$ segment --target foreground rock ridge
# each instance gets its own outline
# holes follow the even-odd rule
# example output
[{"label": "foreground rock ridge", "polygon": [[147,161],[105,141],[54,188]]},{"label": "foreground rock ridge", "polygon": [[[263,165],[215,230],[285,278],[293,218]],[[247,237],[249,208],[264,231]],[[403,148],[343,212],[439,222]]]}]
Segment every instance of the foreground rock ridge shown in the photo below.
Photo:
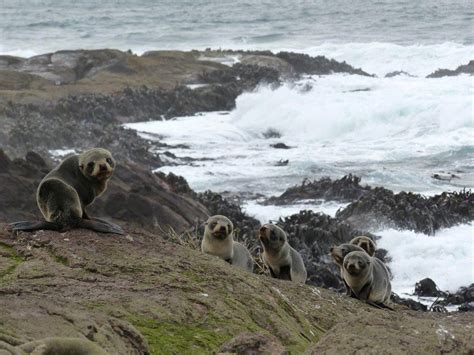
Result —
[{"label": "foreground rock ridge", "polygon": [[287,351],[294,353],[325,353],[362,351],[368,347],[375,352],[442,353],[446,352],[467,353],[474,350],[472,315],[465,313],[449,315],[409,311],[402,306],[396,306],[396,312],[379,310],[328,290],[271,279],[264,275],[250,274],[233,268],[220,259],[203,254],[187,246],[180,246],[163,240],[160,236],[139,230],[130,230],[126,236],[100,235],[83,229],[64,233],[44,231],[14,235],[0,231],[1,272],[0,277],[0,295],[2,302],[0,317],[0,348],[18,349],[32,341],[46,341],[48,337],[74,338],[93,343],[108,353],[156,354],[161,353],[209,353],[224,349],[253,349]]},{"label": "foreground rock ridge", "polygon": [[[350,203],[334,217],[310,211],[303,211],[276,221],[288,234],[291,245],[301,253],[308,271],[307,285],[296,286],[291,283],[270,279],[262,267],[254,274],[244,273],[215,258],[200,253],[198,249],[204,221],[212,214],[225,214],[236,225],[236,239],[246,244],[257,262],[261,248],[256,235],[260,222],[244,213],[238,203],[212,191],[196,194],[182,176],[151,172],[174,156],[157,136],[151,141],[123,127],[124,123],[195,114],[204,111],[231,110],[241,92],[255,90],[260,84],[275,87],[306,75],[371,75],[363,70],[322,56],[312,57],[299,53],[259,51],[154,51],[138,56],[130,52],[105,49],[99,50],[61,51],[28,58],[0,56],[0,305],[0,353],[22,354],[59,349],[69,353],[81,348],[95,354],[110,353],[127,354],[244,352],[271,353],[332,353],[363,352],[370,348],[375,353],[468,353],[474,351],[472,313],[437,314],[412,310],[427,310],[426,306],[394,296],[396,312],[377,310],[338,293],[344,289],[337,266],[328,257],[329,248],[362,234],[378,239],[377,235],[368,232],[383,226],[433,235],[438,229],[472,221],[474,217],[474,198],[471,191],[464,190],[426,198],[421,195],[364,186],[359,177],[349,175],[336,180],[326,178],[305,182],[263,203],[281,205],[309,199],[335,200]],[[6,231],[4,222],[41,218],[35,199],[36,188],[43,177],[67,154],[99,146],[109,149],[119,163],[107,190],[87,211],[92,215],[106,218],[124,227],[127,236],[104,235],[80,229],[61,233],[47,231],[13,234]],[[459,305],[459,311],[473,311],[473,285],[467,285],[455,294],[444,294],[447,303]],[[376,256],[383,260],[391,259],[386,250],[378,249]]]}]

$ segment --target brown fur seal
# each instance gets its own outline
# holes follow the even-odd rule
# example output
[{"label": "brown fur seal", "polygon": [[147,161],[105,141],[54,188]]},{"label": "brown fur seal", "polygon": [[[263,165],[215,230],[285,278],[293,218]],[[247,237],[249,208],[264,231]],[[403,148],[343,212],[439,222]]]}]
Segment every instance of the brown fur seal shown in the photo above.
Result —
[{"label": "brown fur seal", "polygon": [[341,274],[341,278],[342,278],[346,288],[346,295],[350,295],[351,296],[356,297],[355,295],[347,284],[343,278],[343,273],[342,275],[343,269],[343,262],[346,255],[353,251],[360,251],[364,252],[364,249],[356,245],[352,244],[345,243],[335,247],[330,248],[330,252],[332,256],[336,263],[340,266]]},{"label": "brown fur seal", "polygon": [[96,344],[87,339],[55,337],[52,337],[26,343],[18,347],[21,351],[22,354],[42,354],[44,355],[51,354],[98,355],[107,355],[106,351]]},{"label": "brown fur seal", "polygon": [[299,283],[305,283],[307,276],[307,272],[300,254],[293,248],[289,245],[286,233],[278,226],[271,224],[264,224],[259,231],[259,237],[264,249],[262,256],[265,263],[268,267],[272,277],[280,279],[293,281]]},{"label": "brown fur seal", "polygon": [[391,285],[388,271],[384,263],[377,258],[369,256],[365,251],[354,251],[347,254],[344,259],[342,274],[344,280],[358,298],[365,301],[369,304],[389,308],[387,305],[390,301],[391,291]]},{"label": "brown fur seal", "polygon": [[247,248],[243,245],[233,240],[233,236],[234,230],[232,222],[226,217],[221,215],[216,215],[211,217],[207,221],[201,245],[201,249],[204,253],[217,256],[227,261],[232,265],[253,273],[254,263],[253,259]]},{"label": "brown fur seal", "polygon": [[374,241],[370,238],[366,236],[359,236],[354,238],[348,243],[353,244],[359,246],[367,252],[370,256],[374,256],[376,248],[376,245]]},{"label": "brown fur seal", "polygon": [[39,208],[44,217],[45,221],[29,222],[29,221],[10,223],[10,228],[15,231],[30,231],[44,229],[62,231],[72,228],[84,228],[93,230],[98,232],[123,234],[122,227],[98,218],[90,218],[84,209],[104,192],[107,186],[107,182],[115,170],[115,162],[110,152],[101,148],[93,148],[79,155],[74,155],[65,159],[54,169],[44,177],[38,188],[36,197]]}]

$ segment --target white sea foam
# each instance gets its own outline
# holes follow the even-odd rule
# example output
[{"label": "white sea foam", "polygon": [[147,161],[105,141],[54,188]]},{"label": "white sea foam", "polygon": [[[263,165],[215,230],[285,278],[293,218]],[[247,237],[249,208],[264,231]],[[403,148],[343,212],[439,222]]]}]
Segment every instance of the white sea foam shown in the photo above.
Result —
[{"label": "white sea foam", "polygon": [[432,278],[441,290],[455,292],[462,286],[467,286],[474,282],[474,230],[472,224],[468,224],[440,230],[433,237],[408,231],[386,230],[379,233],[382,237],[377,243],[378,247],[387,249],[392,260],[389,265],[393,274],[392,286],[395,292],[401,294],[413,294],[415,283],[426,277]]},{"label": "white sea foam", "polygon": [[[473,176],[474,124],[472,113],[472,79],[467,77],[432,79],[400,77],[394,78],[372,78],[344,75],[333,75],[306,79],[294,85],[286,85],[275,90],[263,87],[253,93],[246,93],[237,98],[237,108],[230,113],[209,113],[199,116],[178,118],[174,120],[138,123],[126,125],[139,131],[162,135],[168,144],[187,144],[191,149],[176,149],[172,152],[178,156],[188,156],[199,160],[191,166],[165,167],[160,169],[184,175],[194,189],[201,190],[211,188],[216,191],[249,191],[271,194],[281,193],[288,187],[300,182],[305,178],[315,178],[327,175],[338,178],[347,173],[358,173],[366,183],[385,186],[398,191],[405,189],[430,194],[449,189],[474,186]],[[449,182],[433,180],[431,175],[442,171],[454,173],[460,177]],[[264,139],[262,133],[271,128],[281,133],[281,138]],[[294,149],[272,149],[269,144],[284,142]],[[278,161],[289,159],[288,166],[275,166]],[[307,92],[308,85],[314,86]]]},{"label": "white sea foam", "polygon": [[448,42],[435,44],[400,45],[393,43],[370,42],[372,43],[348,43],[344,44],[328,43],[308,48],[301,49],[303,52],[313,56],[322,55],[332,58],[339,61],[345,61],[352,66],[361,68],[367,72],[383,77],[388,73],[395,71],[404,71],[415,76],[425,76],[440,68],[454,69],[462,64],[466,64],[473,59],[474,46]]},{"label": "white sea foam", "polygon": [[306,203],[291,204],[282,206],[270,205],[264,205],[260,204],[256,201],[252,200],[244,203],[242,207],[245,213],[257,219],[262,223],[267,223],[270,221],[275,221],[281,218],[295,214],[296,214],[303,210],[312,210],[316,212],[321,212],[334,217],[338,209],[345,207],[347,204],[328,201],[309,201]]}]

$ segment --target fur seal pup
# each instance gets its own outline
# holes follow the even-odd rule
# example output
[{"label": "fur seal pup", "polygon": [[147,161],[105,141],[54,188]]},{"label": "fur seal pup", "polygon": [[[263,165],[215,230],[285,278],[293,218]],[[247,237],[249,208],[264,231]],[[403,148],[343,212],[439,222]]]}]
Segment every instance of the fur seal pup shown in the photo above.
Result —
[{"label": "fur seal pup", "polygon": [[264,224],[259,230],[259,238],[263,247],[264,251],[262,255],[265,263],[268,267],[273,278],[288,280],[298,283],[305,283],[307,276],[307,272],[301,255],[293,248],[289,245],[286,234],[282,228],[272,224]]},{"label": "fur seal pup", "polygon": [[234,229],[233,224],[227,217],[220,215],[216,215],[209,218],[206,222],[204,234],[201,244],[201,249],[204,253],[220,257],[228,262],[232,265],[253,273],[254,263],[253,259],[247,248],[240,243],[233,240]]},{"label": "fur seal pup", "polygon": [[79,155],[74,155],[65,159],[55,168],[45,176],[38,186],[36,197],[38,206],[45,220],[41,221],[25,221],[12,223],[8,226],[14,231],[32,231],[42,229],[62,231],[72,228],[84,228],[93,230],[98,232],[124,234],[122,227],[98,218],[92,218],[85,212],[85,207],[89,205],[106,190],[108,180],[112,175],[115,169],[115,161],[108,150],[100,148],[93,148]]},{"label": "fur seal pup", "polygon": [[391,285],[388,271],[384,263],[377,258],[369,256],[365,251],[352,251],[345,256],[343,263],[342,275],[345,282],[351,289],[357,298],[377,307],[390,308],[386,305],[390,302],[391,290]]},{"label": "fur seal pup", "polygon": [[376,248],[376,243],[370,238],[366,236],[357,236],[350,241],[349,244],[353,244],[359,246],[367,252],[370,256],[374,256]]},{"label": "fur seal pup", "polygon": [[30,342],[22,345],[16,348],[21,349],[21,354],[27,353],[30,354],[64,354],[87,355],[106,355],[108,353],[95,343],[87,339],[57,337],[52,337],[50,338],[46,338],[39,340]]},{"label": "fur seal pup", "polygon": [[345,285],[346,291],[346,295],[353,297],[357,297],[355,295],[347,284],[343,278],[342,270],[343,268],[343,262],[346,255],[353,251],[360,251],[364,252],[364,250],[359,246],[353,244],[345,243],[335,247],[330,248],[331,255],[335,261],[339,265],[341,272],[341,277]]}]

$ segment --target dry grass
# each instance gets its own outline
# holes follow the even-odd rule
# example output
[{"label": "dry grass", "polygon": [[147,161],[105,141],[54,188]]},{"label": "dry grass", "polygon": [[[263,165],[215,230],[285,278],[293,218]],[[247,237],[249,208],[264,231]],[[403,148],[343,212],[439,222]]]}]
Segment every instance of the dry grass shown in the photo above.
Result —
[{"label": "dry grass", "polygon": [[168,228],[164,229],[160,227],[161,232],[163,237],[167,240],[182,246],[197,250],[200,250],[201,241],[201,237],[198,235],[197,230],[190,232],[187,231],[182,233],[177,233],[173,228],[168,226]]},{"label": "dry grass", "polygon": [[[200,250],[202,237],[198,232],[198,228],[196,228],[192,231],[188,231],[181,233],[176,232],[174,229],[168,226],[167,228],[160,228],[163,238],[173,243],[196,250]],[[234,240],[244,245],[248,249],[251,254],[255,264],[254,273],[261,275],[271,276],[268,268],[264,262],[260,251],[260,247],[256,245],[252,246],[245,240],[241,240],[238,236],[240,234],[238,229],[236,229],[234,235]]]}]

